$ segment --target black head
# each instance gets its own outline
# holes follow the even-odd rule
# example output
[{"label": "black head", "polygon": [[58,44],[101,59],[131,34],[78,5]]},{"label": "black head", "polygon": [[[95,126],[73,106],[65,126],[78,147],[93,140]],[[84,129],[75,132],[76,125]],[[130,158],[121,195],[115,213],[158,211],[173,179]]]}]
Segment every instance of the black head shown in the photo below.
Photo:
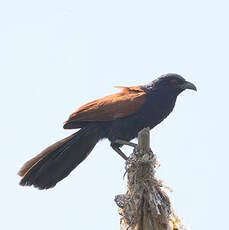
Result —
[{"label": "black head", "polygon": [[192,83],[187,81],[181,76],[177,74],[171,73],[163,75],[149,84],[145,86],[145,87],[149,89],[149,90],[160,89],[164,91],[170,92],[176,95],[180,94],[180,93],[186,89],[189,89],[197,91],[197,90],[196,86]]}]

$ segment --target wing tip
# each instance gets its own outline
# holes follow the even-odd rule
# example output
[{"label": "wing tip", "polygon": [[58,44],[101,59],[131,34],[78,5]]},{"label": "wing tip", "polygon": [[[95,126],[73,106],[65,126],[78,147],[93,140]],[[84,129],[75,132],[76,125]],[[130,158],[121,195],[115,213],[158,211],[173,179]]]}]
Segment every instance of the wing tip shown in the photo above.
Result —
[{"label": "wing tip", "polygon": [[63,128],[64,129],[75,129],[79,127],[75,127],[73,124],[75,123],[71,121],[66,121],[65,123],[64,121]]},{"label": "wing tip", "polygon": [[69,129],[69,123],[68,122],[64,122],[63,127],[63,129]]}]

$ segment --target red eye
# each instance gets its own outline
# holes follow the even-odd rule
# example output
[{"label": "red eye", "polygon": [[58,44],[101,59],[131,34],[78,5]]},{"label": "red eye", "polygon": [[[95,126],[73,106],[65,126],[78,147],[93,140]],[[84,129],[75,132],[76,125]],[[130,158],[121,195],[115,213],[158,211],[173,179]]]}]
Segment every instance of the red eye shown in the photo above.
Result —
[{"label": "red eye", "polygon": [[177,83],[178,82],[174,79],[170,80],[170,82],[172,85],[176,85]]}]

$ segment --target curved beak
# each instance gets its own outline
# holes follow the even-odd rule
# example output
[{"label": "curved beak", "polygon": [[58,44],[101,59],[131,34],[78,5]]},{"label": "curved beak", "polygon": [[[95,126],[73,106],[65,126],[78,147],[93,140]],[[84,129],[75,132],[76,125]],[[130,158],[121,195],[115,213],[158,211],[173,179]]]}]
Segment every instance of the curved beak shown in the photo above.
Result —
[{"label": "curved beak", "polygon": [[186,81],[185,82],[181,87],[183,90],[188,89],[194,90],[197,91],[197,88],[196,87],[193,83]]}]

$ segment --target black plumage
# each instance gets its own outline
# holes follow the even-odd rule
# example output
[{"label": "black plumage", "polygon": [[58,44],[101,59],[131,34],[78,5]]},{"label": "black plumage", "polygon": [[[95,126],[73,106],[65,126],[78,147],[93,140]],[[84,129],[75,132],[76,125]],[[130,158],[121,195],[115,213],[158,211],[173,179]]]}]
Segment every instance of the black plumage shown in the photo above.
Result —
[{"label": "black plumage", "polygon": [[134,87],[123,87],[121,92],[91,102],[81,107],[74,112],[64,124],[64,128],[69,129],[73,129],[80,128],[80,130],[72,135],[52,145],[24,164],[18,174],[23,177],[19,184],[23,185],[33,185],[41,189],[47,189],[56,185],[56,183],[64,178],[80,163],[87,157],[99,140],[106,138],[110,140],[112,148],[118,150],[122,145],[115,142],[118,139],[129,141],[136,137],[139,131],[146,127],[153,128],[168,116],[173,110],[178,95],[186,89],[196,90],[196,88],[192,83],[188,82],[182,77],[176,74],[166,74],[146,85]]}]

